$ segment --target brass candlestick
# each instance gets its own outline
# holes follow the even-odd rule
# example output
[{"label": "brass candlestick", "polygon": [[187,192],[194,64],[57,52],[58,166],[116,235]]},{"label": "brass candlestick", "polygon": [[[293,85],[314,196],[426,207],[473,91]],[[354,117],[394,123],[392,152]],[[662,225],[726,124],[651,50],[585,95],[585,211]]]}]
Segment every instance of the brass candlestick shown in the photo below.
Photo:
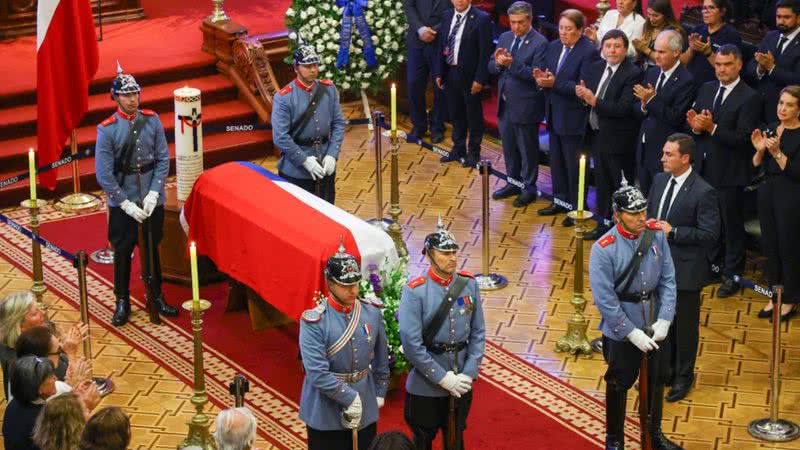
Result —
[{"label": "brass candlestick", "polygon": [[210,301],[200,299],[197,303],[190,299],[182,304],[183,309],[191,312],[194,348],[194,394],[191,400],[196,409],[196,413],[188,423],[189,431],[187,438],[179,445],[178,449],[195,446],[208,450],[216,450],[216,443],[209,432],[210,418],[203,410],[208,401],[205,386],[202,341],[202,313],[211,307]]},{"label": "brass candlestick", "polygon": [[575,355],[581,355],[587,358],[592,358],[592,350],[586,334],[588,323],[583,314],[586,306],[586,301],[584,297],[583,278],[583,241],[585,221],[592,217],[592,212],[581,210],[569,212],[568,216],[575,220],[575,238],[576,246],[574,270],[574,277],[573,296],[571,303],[575,310],[567,323],[567,332],[556,344],[555,351],[560,352],[568,352]]},{"label": "brass candlestick", "polygon": [[399,138],[397,130],[391,130],[390,134],[391,138],[391,174],[390,213],[392,221],[388,229],[389,234],[393,239],[399,257],[403,258],[408,256],[408,251],[402,236],[402,230],[399,221],[399,217],[402,212],[399,202],[399,164],[398,160],[400,144]]},{"label": "brass candlestick", "polygon": [[211,15],[210,19],[212,23],[216,23],[230,20],[224,11],[223,6],[225,0],[211,0],[214,7]]},{"label": "brass candlestick", "polygon": [[[33,283],[31,290],[36,297],[38,305],[43,311],[46,317],[49,317],[48,310],[48,306],[44,301],[44,294],[47,288],[43,280],[43,269],[41,251],[41,245],[37,239],[31,238],[32,252],[32,273]],[[21,203],[22,207],[29,209],[31,218],[30,223],[30,228],[33,235],[37,238],[39,237],[39,220],[38,215],[40,206],[43,206],[46,202],[38,199],[34,200],[27,199]]]},{"label": "brass candlestick", "polygon": [[606,0],[600,0],[596,5],[596,7],[598,11],[598,17],[597,22],[599,23],[603,18],[606,13],[610,8],[610,3]]}]

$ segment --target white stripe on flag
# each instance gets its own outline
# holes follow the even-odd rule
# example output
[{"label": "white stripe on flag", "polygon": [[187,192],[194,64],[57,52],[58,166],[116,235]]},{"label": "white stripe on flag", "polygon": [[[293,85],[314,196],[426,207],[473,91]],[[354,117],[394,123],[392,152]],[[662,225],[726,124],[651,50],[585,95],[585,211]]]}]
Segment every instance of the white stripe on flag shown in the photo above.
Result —
[{"label": "white stripe on flag", "polygon": [[60,0],[39,0],[37,14],[37,51],[39,50],[45,38],[56,9],[60,2]]},{"label": "white stripe on flag", "polygon": [[394,266],[398,260],[396,249],[390,236],[384,231],[308,192],[297,186],[285,181],[275,181],[277,185],[322,214],[350,230],[357,245],[361,258],[362,272],[366,277],[369,273],[367,269],[370,264],[374,264],[380,268],[384,266],[384,259],[388,258],[389,267]]}]

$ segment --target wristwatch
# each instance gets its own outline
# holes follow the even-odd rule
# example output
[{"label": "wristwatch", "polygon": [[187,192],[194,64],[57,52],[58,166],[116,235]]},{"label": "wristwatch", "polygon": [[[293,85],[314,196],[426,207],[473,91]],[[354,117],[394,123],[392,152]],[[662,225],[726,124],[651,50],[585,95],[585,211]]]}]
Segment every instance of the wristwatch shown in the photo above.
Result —
[{"label": "wristwatch", "polygon": [[778,161],[780,161],[784,156],[785,155],[781,152],[778,152],[775,156],[775,160]]}]

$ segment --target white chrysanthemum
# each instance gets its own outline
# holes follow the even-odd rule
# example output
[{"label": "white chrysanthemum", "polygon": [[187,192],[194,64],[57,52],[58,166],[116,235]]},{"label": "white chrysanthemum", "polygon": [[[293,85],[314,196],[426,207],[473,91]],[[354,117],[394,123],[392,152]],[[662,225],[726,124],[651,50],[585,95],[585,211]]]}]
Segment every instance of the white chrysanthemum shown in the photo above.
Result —
[{"label": "white chrysanthemum", "polygon": [[377,35],[373,34],[372,33],[371,38],[373,45],[378,45],[380,41],[379,37]]},{"label": "white chrysanthemum", "polygon": [[291,8],[288,8],[285,13],[286,16],[293,17],[295,15],[295,11]]},{"label": "white chrysanthemum", "polygon": [[349,89],[351,86],[351,84],[347,81],[343,81],[341,85],[342,89]]},{"label": "white chrysanthemum", "polygon": [[369,82],[362,82],[360,86],[362,88],[360,89],[365,89],[369,88],[370,84]]},{"label": "white chrysanthemum", "polygon": [[321,8],[326,11],[329,11],[331,8],[330,4],[328,2],[324,2],[321,4]]},{"label": "white chrysanthemum", "polygon": [[317,12],[315,7],[311,6],[307,8],[307,11],[309,15],[313,15]]},{"label": "white chrysanthemum", "polygon": [[304,10],[300,12],[300,19],[302,20],[306,20],[308,17],[308,13]]},{"label": "white chrysanthemum", "polygon": [[321,30],[319,26],[313,26],[312,31],[313,34],[315,35],[319,34]]},{"label": "white chrysanthemum", "polygon": [[293,31],[291,32],[290,32],[288,36],[290,40],[295,41],[297,40],[297,34]]},{"label": "white chrysanthemum", "polygon": [[399,48],[399,43],[396,41],[395,41],[390,44],[390,48],[393,50],[398,50]]},{"label": "white chrysanthemum", "polygon": [[383,50],[381,48],[377,48],[375,49],[375,53],[378,57],[379,56],[383,55]]}]

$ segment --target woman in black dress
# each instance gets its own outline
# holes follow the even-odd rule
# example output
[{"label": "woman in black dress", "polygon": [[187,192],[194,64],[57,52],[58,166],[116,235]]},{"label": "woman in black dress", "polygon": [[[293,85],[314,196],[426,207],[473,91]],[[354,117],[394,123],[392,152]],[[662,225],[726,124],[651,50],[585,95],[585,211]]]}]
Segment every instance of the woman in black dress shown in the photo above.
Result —
[{"label": "woman in black dress", "polygon": [[[767,257],[766,272],[770,286],[783,285],[784,290],[781,320],[786,320],[796,313],[797,304],[800,300],[800,240],[797,235],[800,228],[800,86],[788,86],[781,91],[777,109],[779,123],[771,125],[771,129],[766,131],[757,129],[752,132],[751,139],[756,152],[753,158],[753,165],[757,167],[764,165],[767,180],[758,188],[758,204],[763,254]],[[757,314],[760,318],[770,317],[773,306],[771,302]]]}]

